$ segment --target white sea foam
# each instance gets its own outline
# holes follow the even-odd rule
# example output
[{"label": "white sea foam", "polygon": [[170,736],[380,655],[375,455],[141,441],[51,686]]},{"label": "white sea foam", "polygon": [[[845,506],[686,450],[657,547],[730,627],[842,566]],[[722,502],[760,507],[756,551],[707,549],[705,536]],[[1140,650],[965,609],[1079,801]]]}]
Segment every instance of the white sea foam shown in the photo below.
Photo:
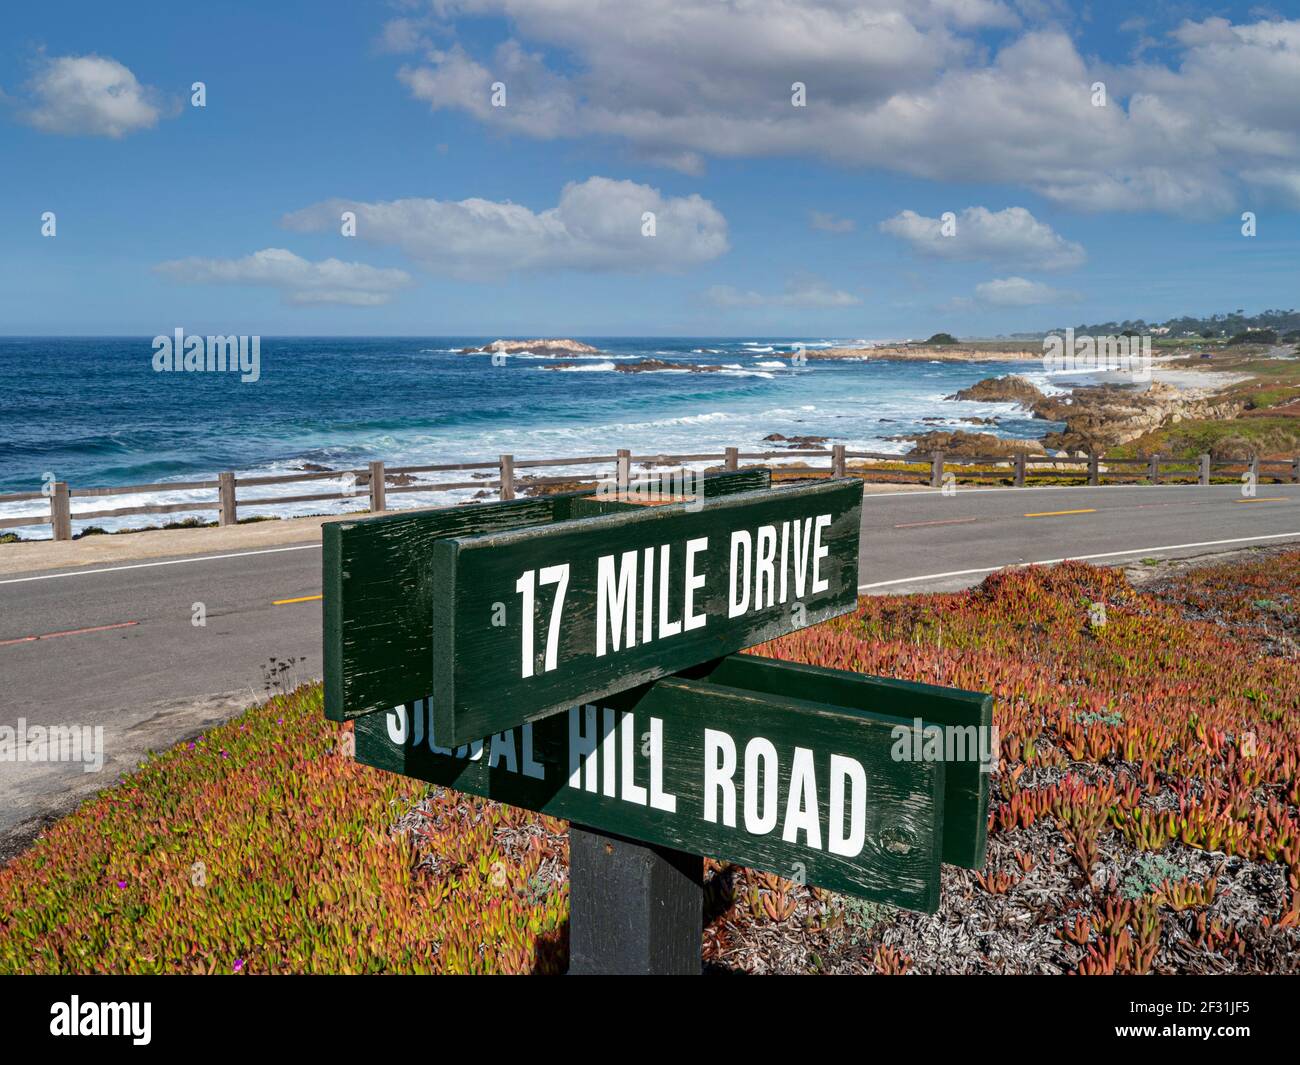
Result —
[{"label": "white sea foam", "polygon": [[[587,365],[573,366],[562,366],[550,368],[550,372],[607,372],[616,370],[614,362],[606,360]],[[547,371],[548,368],[537,368],[541,371]]]}]

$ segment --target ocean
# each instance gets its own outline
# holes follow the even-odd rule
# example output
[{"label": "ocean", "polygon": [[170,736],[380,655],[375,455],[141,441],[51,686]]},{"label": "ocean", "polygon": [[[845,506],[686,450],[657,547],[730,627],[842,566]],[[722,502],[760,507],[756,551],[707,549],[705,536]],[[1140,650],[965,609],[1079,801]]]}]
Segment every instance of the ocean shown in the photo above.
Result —
[{"label": "ocean", "polygon": [[[768,448],[767,434],[826,436],[853,449],[900,453],[909,446],[896,437],[949,426],[1021,439],[1041,436],[1052,426],[1009,404],[945,402],[944,397],[985,377],[1017,372],[1046,387],[1048,377],[1033,363],[791,362],[795,343],[814,349],[863,343],[839,338],[579,337],[604,353],[572,359],[572,369],[544,370],[550,360],[526,353],[500,359],[458,352],[496,340],[495,336],[409,338],[262,337],[259,380],[241,384],[238,373],[154,372],[152,338],[0,338],[4,388],[0,395],[0,493],[38,491],[47,479],[87,487],[212,478],[223,469],[250,476],[299,471],[305,464],[354,469],[375,458],[394,466],[473,461],[512,452],[517,459],[608,454],[623,446],[641,454]],[[356,509],[356,503],[246,506],[245,499],[301,492],[301,485],[240,489],[240,517],[270,513],[284,515]],[[210,491],[73,499],[73,512],[214,497]],[[719,372],[616,373],[616,363],[646,358],[725,367]],[[475,493],[467,490],[393,497],[403,507],[462,501]],[[94,520],[107,530],[182,520],[183,514]],[[44,511],[39,503],[0,503],[0,518]],[[962,422],[965,418],[997,416],[1001,424],[991,429]],[[16,529],[25,539],[50,535],[48,525]]]}]

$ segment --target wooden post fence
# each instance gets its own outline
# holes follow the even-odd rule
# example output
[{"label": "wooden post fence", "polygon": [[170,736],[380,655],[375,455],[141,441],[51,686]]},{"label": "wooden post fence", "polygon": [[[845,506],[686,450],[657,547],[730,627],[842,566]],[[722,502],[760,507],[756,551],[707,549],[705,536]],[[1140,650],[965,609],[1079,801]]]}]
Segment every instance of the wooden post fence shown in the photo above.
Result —
[{"label": "wooden post fence", "polygon": [[626,493],[630,484],[630,449],[617,449],[616,456],[616,483],[617,491],[621,494]]},{"label": "wooden post fence", "polygon": [[71,526],[70,501],[69,489],[66,482],[57,481],[53,483],[53,492],[50,498],[51,522],[53,530],[53,539],[58,540],[68,540],[72,539]]},{"label": "wooden post fence", "polygon": [[372,513],[379,513],[386,510],[386,478],[384,461],[380,460],[369,462],[369,487],[370,509]]},{"label": "wooden post fence", "polygon": [[513,500],[515,496],[514,471],[514,457],[510,454],[502,454],[499,459],[500,500],[504,501]]},{"label": "wooden post fence", "polygon": [[[244,500],[246,506],[263,506],[314,501],[349,500],[356,496],[359,478],[368,476],[370,512],[387,512],[387,493],[458,490],[481,487],[479,482],[460,480],[447,483],[418,481],[409,474],[497,469],[500,500],[509,501],[518,498],[517,457],[504,453],[495,460],[393,468],[404,483],[386,485],[387,465],[381,460],[369,461],[367,470],[318,470],[274,476],[237,477],[233,471],[222,471],[211,480],[78,489],[76,495],[97,497],[178,490],[217,489],[217,502],[167,503],[82,512],[83,520],[131,514],[170,514],[188,510],[216,512],[219,526],[234,526],[237,522],[237,487],[345,478],[340,494],[314,493]],[[49,514],[0,518],[0,529],[49,523],[55,540],[72,538],[70,498],[73,493],[66,482],[53,482],[39,492],[0,494],[0,504],[49,499]],[[596,466],[588,475],[537,477],[538,484],[561,484],[607,480],[606,464],[613,460],[617,491],[627,493],[632,480],[632,450],[620,447],[614,456],[526,460],[523,466]],[[1144,467],[1149,484],[1161,484],[1161,465],[1194,466],[1195,476],[1180,470],[1175,480],[1211,485],[1214,465],[1211,453],[1202,453],[1192,458],[1163,458],[1158,452],[1143,459],[1119,459],[1117,469]],[[851,454],[845,444],[829,445],[829,467],[791,467],[796,479],[849,476],[849,458],[897,462],[898,456],[856,451]],[[1256,453],[1242,463],[1258,484],[1262,464],[1273,481],[1300,484],[1300,454],[1288,459],[1263,459]],[[719,452],[653,456],[656,464],[695,462],[722,463],[728,473],[741,470],[741,449],[732,445]],[[929,461],[929,476],[921,481],[938,490],[944,486],[946,452],[936,450],[926,455],[914,455],[903,461],[918,464]],[[1003,464],[1010,457],[1014,487],[1027,487],[1030,455],[1022,450],[1000,457]],[[826,449],[751,454],[765,466],[765,460],[825,458]],[[1105,453],[1090,449],[1086,456],[1088,486],[1101,486]],[[873,467],[865,464],[854,472],[871,481]],[[886,480],[897,475],[894,470],[883,471]],[[1132,483],[1133,478],[1121,475],[1119,483]],[[998,462],[996,456],[975,460]]]},{"label": "wooden post fence", "polygon": [[935,488],[941,488],[943,483],[944,463],[944,453],[941,451],[934,451],[931,456],[930,487]]},{"label": "wooden post fence", "polygon": [[236,488],[235,475],[233,471],[225,471],[218,474],[219,510],[218,521],[220,526],[236,525],[237,521]]}]

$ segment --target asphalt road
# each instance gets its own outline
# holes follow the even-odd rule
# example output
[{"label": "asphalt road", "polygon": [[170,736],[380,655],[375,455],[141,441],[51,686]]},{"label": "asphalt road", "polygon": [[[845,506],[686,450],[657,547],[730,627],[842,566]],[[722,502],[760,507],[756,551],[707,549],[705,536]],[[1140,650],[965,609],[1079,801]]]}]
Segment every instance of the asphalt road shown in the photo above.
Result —
[{"label": "asphalt road", "polygon": [[[148,750],[161,748],[208,728],[266,692],[269,673],[287,662],[284,683],[321,675],[320,544],[260,550],[0,578],[0,724],[103,726],[105,760],[101,771],[89,773],[74,763],[24,764],[0,761],[0,837],[20,835],[134,767]],[[1243,498],[1239,486],[1198,486],[1008,489],[870,493],[864,499],[859,590],[875,594],[966,588],[1002,566],[1078,558],[1103,563],[1122,563],[1149,556],[1171,558],[1300,540],[1300,485],[1260,486],[1254,498]],[[201,603],[205,624],[194,623]]]}]

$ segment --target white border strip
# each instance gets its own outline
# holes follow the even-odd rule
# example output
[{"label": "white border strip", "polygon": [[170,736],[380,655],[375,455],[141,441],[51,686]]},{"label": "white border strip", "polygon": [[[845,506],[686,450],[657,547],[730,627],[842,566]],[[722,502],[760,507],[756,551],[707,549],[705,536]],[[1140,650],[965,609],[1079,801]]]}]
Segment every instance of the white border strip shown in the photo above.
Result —
[{"label": "white border strip", "polygon": [[992,573],[1005,568],[1019,568],[1032,565],[1050,565],[1068,561],[1081,561],[1137,554],[1289,538],[1300,538],[1300,531],[1239,538],[1160,546],[1111,552],[1077,555],[1031,562],[1015,562],[997,566],[945,572],[858,585],[859,592],[877,588],[923,582],[953,577]]}]

